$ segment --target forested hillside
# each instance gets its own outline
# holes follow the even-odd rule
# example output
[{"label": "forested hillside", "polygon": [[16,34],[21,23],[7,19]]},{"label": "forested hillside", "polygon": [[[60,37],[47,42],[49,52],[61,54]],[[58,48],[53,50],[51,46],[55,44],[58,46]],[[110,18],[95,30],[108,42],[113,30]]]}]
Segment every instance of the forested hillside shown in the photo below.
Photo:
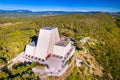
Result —
[{"label": "forested hillside", "polygon": [[[120,79],[120,35],[120,16],[115,16],[113,19],[113,16],[107,14],[101,13],[99,14],[71,14],[52,16],[37,17],[39,16],[26,17],[2,17],[1,15],[0,20],[0,66],[5,65],[8,63],[6,62],[13,58],[18,54],[24,50],[26,44],[30,43],[34,37],[38,34],[39,29],[46,26],[58,27],[59,31],[61,36],[66,36],[75,39],[77,43],[75,45],[77,50],[79,51],[82,49],[80,40],[85,37],[89,37],[97,40],[98,42],[98,44],[91,46],[87,44],[86,45],[86,46],[90,53],[97,61],[103,68],[103,77],[99,78],[100,79],[111,79],[113,78],[115,80]],[[77,78],[77,72],[75,72],[76,74],[76,76],[71,76]],[[10,78],[9,77],[8,74],[6,77]],[[0,75],[0,79],[1,77],[3,75]]]}]

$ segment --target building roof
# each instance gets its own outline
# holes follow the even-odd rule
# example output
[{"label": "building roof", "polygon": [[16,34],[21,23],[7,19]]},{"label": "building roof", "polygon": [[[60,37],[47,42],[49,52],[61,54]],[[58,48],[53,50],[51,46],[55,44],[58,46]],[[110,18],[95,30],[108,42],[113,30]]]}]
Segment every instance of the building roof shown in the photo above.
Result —
[{"label": "building roof", "polygon": [[47,30],[51,30],[56,28],[53,27],[45,27],[41,29]]},{"label": "building roof", "polygon": [[69,42],[70,41],[63,41],[61,40],[54,45],[56,45],[65,47],[65,45],[66,47]]}]

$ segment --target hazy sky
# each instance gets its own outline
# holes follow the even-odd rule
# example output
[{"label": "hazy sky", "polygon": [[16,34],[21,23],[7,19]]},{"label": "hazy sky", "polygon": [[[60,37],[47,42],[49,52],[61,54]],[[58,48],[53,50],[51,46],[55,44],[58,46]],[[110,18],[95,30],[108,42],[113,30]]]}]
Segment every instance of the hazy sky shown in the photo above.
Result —
[{"label": "hazy sky", "polygon": [[120,11],[120,0],[0,0],[0,9],[13,9],[11,10],[16,9],[26,9],[34,11],[106,11],[113,12],[113,11],[115,12]]}]

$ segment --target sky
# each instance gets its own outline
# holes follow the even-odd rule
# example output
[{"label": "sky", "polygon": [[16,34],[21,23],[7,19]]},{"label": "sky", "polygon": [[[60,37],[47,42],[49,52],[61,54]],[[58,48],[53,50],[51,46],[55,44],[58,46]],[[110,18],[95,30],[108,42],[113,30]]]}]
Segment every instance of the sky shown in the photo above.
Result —
[{"label": "sky", "polygon": [[120,0],[0,0],[0,9],[10,10],[25,9],[33,11],[84,11],[82,12],[91,11],[96,11],[111,12],[120,12]]}]

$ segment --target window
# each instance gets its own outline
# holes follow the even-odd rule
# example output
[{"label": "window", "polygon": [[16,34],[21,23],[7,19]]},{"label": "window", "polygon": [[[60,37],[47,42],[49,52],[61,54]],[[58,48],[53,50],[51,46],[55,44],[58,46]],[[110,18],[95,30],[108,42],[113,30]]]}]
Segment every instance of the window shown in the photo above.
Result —
[{"label": "window", "polygon": [[42,59],[39,58],[38,60],[40,61]]},{"label": "window", "polygon": [[42,59],[43,63],[45,60]]},{"label": "window", "polygon": [[54,53],[53,56],[54,57],[55,57]]},{"label": "window", "polygon": [[62,59],[62,56],[59,58]]},{"label": "window", "polygon": [[30,57],[33,58],[33,57],[34,56]]},{"label": "window", "polygon": [[37,57],[34,58],[37,59]]},{"label": "window", "polygon": [[24,56],[29,56],[27,54]]}]

